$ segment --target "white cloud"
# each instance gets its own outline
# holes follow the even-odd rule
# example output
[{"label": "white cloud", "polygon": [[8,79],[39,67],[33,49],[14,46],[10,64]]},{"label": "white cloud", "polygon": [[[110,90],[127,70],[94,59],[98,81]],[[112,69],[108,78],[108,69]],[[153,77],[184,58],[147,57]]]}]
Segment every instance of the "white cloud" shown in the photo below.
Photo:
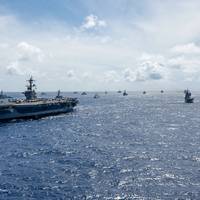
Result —
[{"label": "white cloud", "polygon": [[[188,1],[183,0],[179,2],[165,1],[157,1],[145,4],[143,14],[134,15],[135,3],[125,4],[124,1],[116,1],[112,13],[90,9],[95,13],[86,17],[81,27],[67,24],[57,21],[52,24],[51,21],[42,24],[42,29],[39,22],[36,24],[21,23],[20,20],[12,16],[0,16],[0,58],[1,62],[0,71],[0,78],[6,81],[2,74],[7,74],[12,75],[16,74],[25,76],[30,73],[34,73],[40,78],[40,74],[46,74],[47,78],[41,80],[44,89],[48,88],[49,90],[60,88],[64,90],[72,89],[77,90],[81,88],[86,89],[103,89],[111,87],[118,89],[120,85],[129,87],[131,89],[140,88],[142,84],[153,87],[157,87],[154,80],[160,84],[166,84],[166,81],[171,81],[176,86],[182,87],[183,83],[188,79],[193,80],[200,76],[200,47],[198,44],[200,32],[200,3],[194,0]],[[127,11],[126,14],[120,13],[121,9]],[[74,80],[75,84],[67,84],[73,82]],[[53,82],[51,85],[48,80]]]},{"label": "white cloud", "polygon": [[182,56],[179,56],[171,58],[168,61],[168,65],[171,76],[174,80],[178,81],[181,79],[182,81],[193,80],[199,80],[200,74],[200,67],[199,69],[200,64],[200,60],[198,57]]},{"label": "white cloud", "polygon": [[42,62],[44,58],[44,54],[41,49],[26,42],[19,42],[17,46],[19,54],[19,59],[22,60],[26,61],[27,59],[27,61],[32,60],[36,60],[40,62]]},{"label": "white cloud", "polygon": [[33,75],[36,76],[34,75],[38,76],[40,75],[40,76],[43,74],[39,74],[39,72],[30,68],[20,65],[21,64],[17,61],[12,62],[10,65],[9,64],[6,68],[6,72],[8,75],[15,76],[29,76]]},{"label": "white cloud", "polygon": [[102,28],[107,26],[107,25],[106,21],[102,20],[99,19],[98,16],[92,14],[88,16],[87,16],[84,21],[84,22],[81,27],[84,29],[89,29]]},{"label": "white cloud", "polygon": [[159,80],[164,78],[165,76],[165,67],[161,64],[157,62],[147,61],[143,63],[142,62],[141,66],[137,72],[137,79],[140,80]]},{"label": "white cloud", "polygon": [[24,75],[24,71],[20,68],[18,62],[16,61],[12,63],[6,67],[7,74],[10,75]]},{"label": "white cloud", "polygon": [[164,66],[161,64],[157,62],[154,62],[150,60],[144,62],[138,65],[136,69],[132,68],[126,68],[123,72],[123,76],[125,80],[130,82],[139,81],[159,80],[166,78],[167,74],[167,72]]},{"label": "white cloud", "polygon": [[200,47],[198,46],[194,43],[189,43],[187,44],[181,45],[177,45],[175,46],[171,49],[172,53],[183,54],[200,54]]},{"label": "white cloud", "polygon": [[122,73],[123,76],[125,80],[129,82],[133,82],[136,81],[137,77],[136,79],[136,74],[134,70],[129,68],[126,68]]},{"label": "white cloud", "polygon": [[44,55],[41,49],[35,46],[31,45],[27,42],[20,42],[16,44],[9,43],[5,45],[0,45],[0,49],[5,49],[0,53],[0,57],[2,60],[2,64],[0,69],[1,73],[5,73],[6,75],[13,76],[13,78],[19,76],[31,76],[31,75],[39,77],[44,77],[46,72],[45,71],[40,69],[41,68],[40,64],[43,58],[43,54]]}]

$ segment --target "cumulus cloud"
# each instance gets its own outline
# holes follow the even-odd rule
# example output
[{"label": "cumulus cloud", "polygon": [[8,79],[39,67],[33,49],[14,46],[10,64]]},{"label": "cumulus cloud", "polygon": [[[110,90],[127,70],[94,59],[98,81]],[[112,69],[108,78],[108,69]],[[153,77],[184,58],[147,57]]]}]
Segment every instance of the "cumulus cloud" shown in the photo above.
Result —
[{"label": "cumulus cloud", "polygon": [[170,58],[168,61],[169,66],[176,68],[180,68],[185,67],[191,68],[192,71],[192,66],[197,66],[199,68],[200,63],[200,59],[197,57],[188,57],[182,56],[178,56],[176,57]]},{"label": "cumulus cloud", "polygon": [[[122,82],[123,80],[127,82],[144,82],[158,80],[162,80],[167,79],[169,74],[168,69],[165,65],[160,63],[156,61],[150,60],[145,60],[141,61],[141,59],[138,59],[139,63],[136,65],[131,67],[127,67],[122,70],[111,70],[107,71],[104,75],[105,77],[105,81],[110,82]],[[153,57],[153,56],[154,55],[150,56]],[[146,56],[145,59],[147,58]]]},{"label": "cumulus cloud", "polygon": [[21,64],[17,61],[12,62],[11,64],[6,67],[6,71],[8,75],[13,76],[29,76],[34,75],[39,76],[39,72],[30,68],[20,65]]},{"label": "cumulus cloud", "polygon": [[123,72],[123,76],[125,80],[130,82],[139,81],[157,80],[160,80],[165,78],[167,73],[165,67],[161,64],[157,62],[155,62],[148,60],[150,61],[146,61],[138,65],[136,69],[132,68],[126,68]]},{"label": "cumulus cloud", "polygon": [[94,29],[106,27],[107,25],[106,21],[102,20],[99,19],[98,16],[92,14],[88,16],[87,16],[84,21],[84,22],[81,27],[83,29],[89,30],[90,29]]},{"label": "cumulus cloud", "polygon": [[138,78],[136,79],[141,80],[156,80],[163,79],[165,76],[165,69],[163,65],[157,62],[147,61],[143,63],[142,63],[137,72],[137,76]]},{"label": "cumulus cloud", "polygon": [[6,67],[6,71],[8,75],[24,75],[24,71],[20,68],[18,62],[16,61],[12,63]]},{"label": "cumulus cloud", "polygon": [[36,60],[40,62],[43,61],[44,55],[44,54],[41,49],[37,47],[26,42],[22,42],[18,43],[17,47],[19,55],[19,59],[22,60],[27,61],[32,60]]},{"label": "cumulus cloud", "polygon": [[171,78],[177,81],[182,80],[182,81],[193,80],[199,80],[200,74],[200,70],[199,68],[200,64],[200,59],[197,57],[191,56],[175,56],[177,57],[169,58],[168,62],[168,66],[171,76]]},{"label": "cumulus cloud", "polygon": [[129,82],[133,82],[136,81],[137,77],[136,79],[136,73],[133,69],[127,68],[122,72],[122,74],[125,80]]},{"label": "cumulus cloud", "polygon": [[[191,80],[200,77],[200,47],[198,41],[200,30],[199,22],[200,20],[200,3],[194,0],[188,1],[184,0],[179,2],[165,1],[146,2],[141,4],[142,8],[145,12],[139,13],[137,17],[132,13],[138,13],[135,1],[127,1],[127,4],[120,0],[113,1],[113,7],[105,7],[104,3],[92,3],[95,8],[88,9],[89,14],[92,10],[93,14],[86,17],[81,26],[79,23],[84,17],[80,15],[77,21],[70,23],[64,23],[58,20],[52,24],[52,19],[47,19],[47,21],[41,25],[40,20],[35,20],[36,23],[26,23],[27,21],[22,22],[17,18],[13,16],[0,16],[0,29],[1,33],[0,38],[0,57],[1,62],[0,71],[0,78],[6,80],[3,76],[4,73],[11,75],[25,75],[34,73],[39,75],[43,73],[47,73],[49,80],[57,84],[47,84],[47,79],[42,79],[42,85],[50,89],[55,88],[59,84],[67,89],[74,87],[77,91],[81,88],[87,89],[106,88],[122,85],[138,88],[143,84],[148,84],[156,81],[162,84],[166,81],[171,81],[181,87],[185,80]],[[73,86],[67,82],[77,82]],[[113,13],[107,12],[111,8]],[[153,88],[157,84],[151,84]],[[101,4],[101,9],[98,8],[99,4]],[[123,14],[126,9],[126,15]],[[187,29],[184,27],[187,23]],[[68,66],[77,66],[72,68]]]},{"label": "cumulus cloud", "polygon": [[183,54],[200,54],[200,47],[198,46],[194,43],[189,43],[187,44],[181,45],[177,45],[175,46],[171,49],[172,53]]},{"label": "cumulus cloud", "polygon": [[167,61],[167,64],[169,68],[171,75],[171,77],[175,80],[179,81],[180,79],[184,81],[193,80],[199,80],[200,74],[200,67],[199,69],[200,63],[200,57],[199,59],[200,53],[200,47],[196,44],[193,42],[189,43],[188,43],[180,45],[176,45],[172,48],[170,50],[170,55]]},{"label": "cumulus cloud", "polygon": [[[44,55],[41,49],[33,45],[31,45],[27,42],[21,42],[14,46],[8,45],[1,47],[2,48],[6,48],[5,51],[6,52],[8,51],[10,54],[9,63],[4,67],[5,69],[6,74],[10,76],[26,76],[35,75],[39,77],[44,76],[45,72],[43,71],[40,72],[39,68],[39,64],[43,59],[43,55]],[[11,54],[10,51],[13,51]],[[12,49],[12,50],[10,49],[11,47]]]}]

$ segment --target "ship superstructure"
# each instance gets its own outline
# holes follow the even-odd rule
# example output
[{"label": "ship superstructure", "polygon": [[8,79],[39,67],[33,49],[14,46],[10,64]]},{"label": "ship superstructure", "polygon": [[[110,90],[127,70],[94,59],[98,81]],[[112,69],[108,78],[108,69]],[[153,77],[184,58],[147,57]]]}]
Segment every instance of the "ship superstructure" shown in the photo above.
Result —
[{"label": "ship superstructure", "polygon": [[0,99],[8,99],[12,98],[12,97],[5,95],[3,91],[1,89],[0,95]]},{"label": "ship superstructure", "polygon": [[59,91],[59,99],[58,97],[50,99],[42,98],[37,98],[36,87],[34,79],[31,77],[28,81],[27,89],[23,94],[25,95],[25,99],[21,99],[10,101],[8,103],[0,105],[0,121],[5,121],[14,119],[29,118],[39,118],[44,116],[55,115],[62,113],[65,113],[73,111],[74,107],[77,105],[78,101],[76,98],[70,98],[62,97]]}]

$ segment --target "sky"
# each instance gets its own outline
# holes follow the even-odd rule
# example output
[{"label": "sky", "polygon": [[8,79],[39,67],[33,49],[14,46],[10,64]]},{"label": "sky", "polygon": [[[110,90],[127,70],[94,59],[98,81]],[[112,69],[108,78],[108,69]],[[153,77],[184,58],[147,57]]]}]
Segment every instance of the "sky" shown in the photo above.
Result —
[{"label": "sky", "polygon": [[200,0],[194,0],[117,0],[0,0],[0,89],[7,91],[23,91],[27,79],[32,75],[37,81],[38,91],[54,91],[60,89],[64,91],[97,91],[126,89],[131,91],[138,90],[183,90],[187,88],[198,90],[200,85]]}]

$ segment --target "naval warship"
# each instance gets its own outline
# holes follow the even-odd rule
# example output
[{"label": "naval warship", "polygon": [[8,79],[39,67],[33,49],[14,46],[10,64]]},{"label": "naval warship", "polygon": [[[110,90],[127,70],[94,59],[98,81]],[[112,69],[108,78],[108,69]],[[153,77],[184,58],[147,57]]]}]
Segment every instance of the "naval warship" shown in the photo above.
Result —
[{"label": "naval warship", "polygon": [[1,89],[0,95],[0,99],[8,99],[12,98],[12,97],[5,95]]},{"label": "naval warship", "polygon": [[185,103],[193,103],[194,102],[194,98],[191,97],[191,92],[187,89],[188,90],[184,90],[185,96]]},{"label": "naval warship", "polygon": [[127,90],[124,90],[123,95],[123,96],[127,96],[129,94],[125,91]]},{"label": "naval warship", "polygon": [[77,98],[69,98],[63,97],[60,95],[60,91],[59,91],[57,96],[56,97],[51,99],[41,98],[37,98],[37,97],[35,81],[32,77],[28,80],[27,90],[23,93],[26,97],[23,99],[12,100],[5,103],[1,103],[0,106],[0,121],[9,121],[15,119],[26,119],[28,118],[35,119],[46,116],[55,115],[63,113],[71,112],[78,103],[78,102]]},{"label": "naval warship", "polygon": [[96,92],[93,98],[97,99],[100,98],[99,94],[97,93]]}]

